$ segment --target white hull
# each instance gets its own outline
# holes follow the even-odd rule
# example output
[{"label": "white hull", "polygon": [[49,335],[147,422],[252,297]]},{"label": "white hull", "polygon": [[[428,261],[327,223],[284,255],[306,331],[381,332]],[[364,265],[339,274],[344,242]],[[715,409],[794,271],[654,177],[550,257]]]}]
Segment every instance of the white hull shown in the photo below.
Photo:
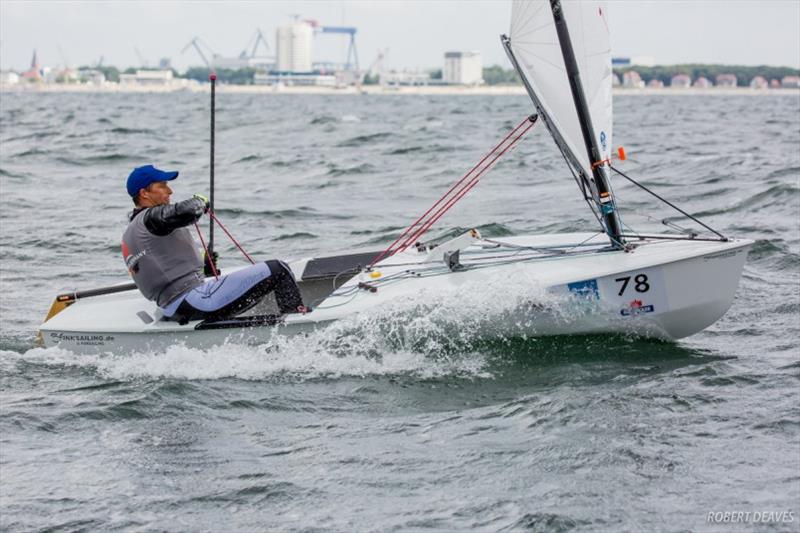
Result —
[{"label": "white hull", "polygon": [[[183,325],[160,319],[160,311],[135,290],[78,300],[40,326],[45,346],[58,346],[76,352],[106,352],[159,351],[178,343],[193,347],[207,347],[226,342],[243,343],[266,343],[275,335],[292,335],[330,326],[333,322],[352,321],[371,315],[387,320],[407,320],[410,307],[424,313],[427,306],[445,303],[458,315],[460,303],[479,319],[469,319],[470,327],[479,328],[478,336],[541,336],[596,333],[625,333],[670,340],[690,336],[717,321],[731,306],[751,241],[645,240],[630,251],[607,251],[603,235],[581,234],[506,237],[498,241],[458,238],[428,252],[408,251],[380,262],[372,272],[357,273],[330,295],[331,278],[308,276],[309,259],[290,264],[306,295],[323,288],[323,298],[308,315],[286,315],[278,325],[223,329],[197,329],[199,321]],[[443,251],[459,249],[462,269],[453,271],[442,261]],[[268,312],[266,302],[258,312]]]}]

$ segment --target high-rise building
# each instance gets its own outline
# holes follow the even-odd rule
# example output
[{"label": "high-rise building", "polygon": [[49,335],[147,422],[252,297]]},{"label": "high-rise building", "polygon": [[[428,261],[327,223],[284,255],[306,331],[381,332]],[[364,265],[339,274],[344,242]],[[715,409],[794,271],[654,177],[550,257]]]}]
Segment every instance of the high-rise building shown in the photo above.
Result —
[{"label": "high-rise building", "polygon": [[312,57],[313,29],[310,24],[300,21],[296,21],[279,26],[276,32],[276,49],[277,63],[276,68],[278,72],[307,73],[312,71]]},{"label": "high-rise building", "polygon": [[482,73],[483,74],[482,60],[480,52],[472,51],[452,51],[445,53],[445,62],[443,72],[443,79],[444,83],[466,85],[473,85],[483,83]]}]

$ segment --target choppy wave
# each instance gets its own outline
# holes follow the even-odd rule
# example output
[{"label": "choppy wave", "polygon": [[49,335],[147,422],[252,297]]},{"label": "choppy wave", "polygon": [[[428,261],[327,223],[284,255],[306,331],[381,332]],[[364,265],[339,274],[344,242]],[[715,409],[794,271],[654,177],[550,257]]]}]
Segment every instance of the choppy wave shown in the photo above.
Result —
[{"label": "choppy wave", "polygon": [[12,142],[31,139],[32,140],[39,140],[59,135],[59,133],[52,131],[41,131],[39,132],[35,132],[23,135],[13,136],[3,140],[3,142]]},{"label": "choppy wave", "polygon": [[373,143],[387,139],[393,136],[393,134],[389,132],[381,132],[372,134],[355,136],[340,143],[336,146],[343,147],[357,147]]},{"label": "choppy wave", "polygon": [[273,210],[250,210],[238,208],[221,208],[214,211],[219,215],[228,216],[233,219],[239,216],[253,215],[261,217],[265,217],[279,219],[349,219],[349,216],[336,213],[326,213],[320,212],[313,208],[302,206],[295,209]]},{"label": "choppy wave", "polygon": [[255,161],[259,161],[263,159],[262,156],[254,154],[250,154],[250,155],[245,156],[237,160],[237,163],[241,163]]},{"label": "choppy wave", "polygon": [[135,162],[145,160],[136,154],[124,153],[109,153],[107,154],[103,154],[86,157],[81,160],[75,160],[85,163],[105,163],[127,161]]},{"label": "choppy wave", "polygon": [[270,164],[271,166],[280,168],[283,167],[290,167],[303,165],[305,162],[303,158],[298,158],[291,161],[279,160],[271,161]]},{"label": "choppy wave", "polygon": [[23,179],[28,177],[28,176],[22,173],[16,172],[12,172],[0,167],[0,176],[10,178],[19,179]]},{"label": "choppy wave", "polygon": [[787,167],[775,170],[769,173],[766,177],[767,180],[772,180],[785,177],[792,177],[790,176],[800,177],[800,167],[796,166]]},{"label": "choppy wave", "polygon": [[376,169],[374,166],[369,163],[362,163],[357,165],[345,168],[340,168],[332,164],[326,174],[330,176],[337,176],[358,175],[375,173]]},{"label": "choppy wave", "polygon": [[44,156],[52,153],[48,150],[37,148],[30,148],[18,153],[10,155],[13,158],[25,158],[37,156]]},{"label": "choppy wave", "polygon": [[311,239],[315,239],[319,237],[314,234],[306,232],[295,232],[297,233],[286,234],[282,234],[276,237],[274,240],[288,240]]},{"label": "choppy wave", "polygon": [[788,251],[785,243],[773,240],[757,240],[752,246],[748,256],[750,259],[757,260],[767,257],[773,256],[776,254],[782,254]]},{"label": "choppy wave", "polygon": [[[692,213],[713,214],[710,224],[727,235],[755,239],[733,307],[721,320],[698,335],[673,343],[610,335],[533,337],[525,321],[507,320],[509,313],[549,313],[562,320],[578,320],[591,309],[502,283],[416,298],[294,339],[277,335],[259,347],[232,343],[200,350],[176,344],[162,351],[90,356],[34,347],[34,335],[55,294],[67,284],[92,286],[121,269],[117,245],[130,203],[122,184],[129,168],[159,154],[181,172],[174,199],[207,189],[208,107],[203,95],[50,95],[30,93],[3,100],[0,107],[2,236],[0,319],[0,430],[2,434],[3,530],[99,529],[374,530],[420,529],[555,530],[703,529],[708,509],[769,505],[791,508],[797,500],[796,474],[797,396],[800,241],[797,214],[800,130],[791,126],[800,109],[795,97],[738,98],[622,97],[615,102],[615,135],[629,146],[628,172]],[[383,249],[464,170],[477,161],[532,108],[527,97],[259,97],[218,94],[217,185],[219,215],[242,242],[274,257],[289,258],[332,250]],[[599,230],[544,127],[533,132],[429,234],[444,239],[479,224],[483,235]],[[673,214],[617,179],[621,208],[660,219]],[[622,515],[601,511],[622,497],[631,503]],[[159,133],[136,132],[137,123]],[[751,449],[764,451],[754,465]]]},{"label": "choppy wave", "polygon": [[125,135],[130,134],[153,134],[154,132],[153,130],[145,128],[118,127],[115,127],[108,131],[112,133]]},{"label": "choppy wave", "polygon": [[311,126],[312,125],[328,124],[338,122],[339,119],[337,117],[330,115],[322,115],[320,116],[315,116],[310,122]]}]

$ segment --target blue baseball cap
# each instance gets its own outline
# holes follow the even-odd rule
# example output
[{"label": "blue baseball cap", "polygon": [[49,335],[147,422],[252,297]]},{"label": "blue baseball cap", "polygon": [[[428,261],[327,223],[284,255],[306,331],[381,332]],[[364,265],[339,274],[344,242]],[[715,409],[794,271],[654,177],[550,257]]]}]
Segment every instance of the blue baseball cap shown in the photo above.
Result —
[{"label": "blue baseball cap", "polygon": [[144,166],[135,168],[128,177],[126,185],[128,194],[133,198],[138,194],[139,190],[145,188],[154,182],[167,181],[171,181],[178,177],[179,171],[163,171],[154,167],[153,165],[146,165]]}]

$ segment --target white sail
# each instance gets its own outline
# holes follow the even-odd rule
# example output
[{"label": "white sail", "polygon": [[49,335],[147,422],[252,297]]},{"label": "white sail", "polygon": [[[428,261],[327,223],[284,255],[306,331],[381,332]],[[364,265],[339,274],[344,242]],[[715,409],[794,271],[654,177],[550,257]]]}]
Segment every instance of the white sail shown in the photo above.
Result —
[{"label": "white sail", "polygon": [[[510,45],[519,63],[522,73],[537,96],[552,127],[557,129],[568,149],[577,160],[588,177],[592,177],[592,164],[583,137],[568,78],[549,0],[513,0],[510,35]],[[562,0],[563,11],[578,66],[583,89],[589,109],[593,130],[603,160],[610,158],[612,137],[612,76],[610,44],[606,2],[598,0]]]}]

